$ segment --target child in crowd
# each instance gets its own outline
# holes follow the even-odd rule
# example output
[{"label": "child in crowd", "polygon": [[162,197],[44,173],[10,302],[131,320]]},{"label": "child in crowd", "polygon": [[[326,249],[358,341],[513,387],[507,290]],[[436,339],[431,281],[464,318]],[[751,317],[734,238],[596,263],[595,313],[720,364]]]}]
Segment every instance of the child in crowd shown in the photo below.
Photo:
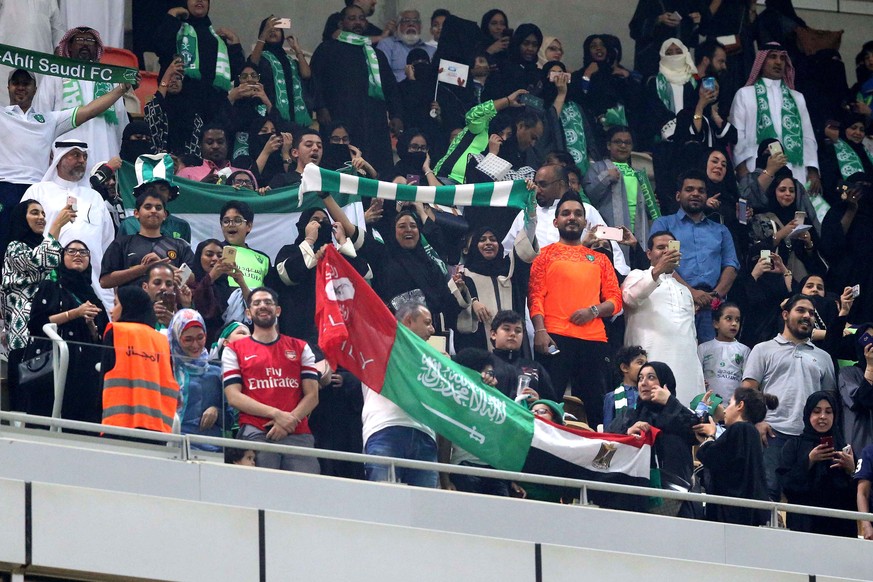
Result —
[{"label": "child in crowd", "polygon": [[739,307],[733,302],[724,302],[717,309],[713,318],[713,325],[716,331],[716,338],[698,346],[698,354],[704,373],[707,388],[725,400],[729,399],[742,381],[745,364],[751,349],[739,342],[736,338],[739,332],[741,323],[741,313]]},{"label": "child in crowd", "polygon": [[254,467],[256,466],[256,456],[255,451],[251,449],[233,448],[225,448],[225,464],[231,464]]},{"label": "child in crowd", "polygon": [[621,385],[612,392],[605,395],[603,409],[604,426],[608,426],[615,416],[616,412],[624,408],[634,409],[637,401],[639,392],[637,386],[640,369],[647,363],[647,352],[640,346],[622,346],[616,354],[615,359],[619,372],[622,376]]}]

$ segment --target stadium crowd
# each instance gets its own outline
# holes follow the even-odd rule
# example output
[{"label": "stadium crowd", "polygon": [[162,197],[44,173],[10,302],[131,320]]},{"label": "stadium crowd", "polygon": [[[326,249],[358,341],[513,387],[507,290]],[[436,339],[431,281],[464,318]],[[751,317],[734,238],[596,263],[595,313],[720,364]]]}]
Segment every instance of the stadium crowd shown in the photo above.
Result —
[{"label": "stadium crowd", "polygon": [[[869,512],[873,469],[873,73],[873,40],[855,58],[856,83],[850,87],[837,42],[822,32],[816,45],[789,0],[768,0],[762,13],[748,0],[640,0],[629,25],[635,44],[632,66],[612,32],[587,31],[582,65],[563,62],[564,43],[532,23],[515,24],[498,8],[476,16],[410,6],[380,28],[371,20],[376,0],[349,0],[323,24],[322,42],[308,54],[293,31],[323,23],[266,15],[253,46],[243,47],[235,30],[209,20],[210,0],[135,3],[133,49],[158,55],[157,90],[140,104],[129,85],[38,75],[27,68],[8,67],[8,104],[0,117],[0,247],[2,254],[2,306],[10,409],[49,416],[55,403],[50,379],[36,369],[51,351],[42,326],[53,322],[72,349],[62,417],[131,428],[237,438],[475,466],[485,463],[442,437],[343,369],[331,369],[318,346],[315,269],[330,244],[365,278],[401,323],[542,419],[585,429],[632,435],[657,427],[652,485]],[[527,207],[442,205],[318,193],[319,202],[286,217],[267,252],[248,246],[260,200],[296,196],[306,167],[311,166],[402,185],[438,186],[524,180],[533,202]],[[0,42],[96,64],[110,49],[89,21],[65,31],[49,0],[44,11],[20,12],[11,1],[0,5]],[[410,469],[395,476],[412,485],[570,502],[573,493],[525,484]],[[241,450],[228,460],[272,468],[385,481],[387,468]],[[652,499],[647,510],[751,525],[764,524],[769,516],[742,509]],[[852,522],[792,514],[787,527],[811,532],[858,536]],[[207,215],[214,238],[192,236],[191,213]],[[218,193],[192,211],[193,184]],[[873,540],[873,524],[861,521],[862,537]],[[136,179],[124,192],[124,172]]]}]

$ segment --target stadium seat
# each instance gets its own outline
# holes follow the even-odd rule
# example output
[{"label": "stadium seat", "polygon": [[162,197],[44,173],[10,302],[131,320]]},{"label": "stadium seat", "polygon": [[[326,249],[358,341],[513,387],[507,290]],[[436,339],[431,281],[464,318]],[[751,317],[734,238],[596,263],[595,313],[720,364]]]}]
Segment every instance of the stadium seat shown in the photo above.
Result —
[{"label": "stadium seat", "polygon": [[132,68],[139,70],[139,63],[135,54],[128,50],[121,48],[109,47],[105,47],[104,52],[100,61],[102,64],[114,65]]},{"label": "stadium seat", "polygon": [[140,113],[143,114],[145,105],[152,99],[158,87],[158,77],[157,73],[146,71],[139,71],[141,76],[141,80],[138,88],[135,89],[135,93],[140,102]]}]

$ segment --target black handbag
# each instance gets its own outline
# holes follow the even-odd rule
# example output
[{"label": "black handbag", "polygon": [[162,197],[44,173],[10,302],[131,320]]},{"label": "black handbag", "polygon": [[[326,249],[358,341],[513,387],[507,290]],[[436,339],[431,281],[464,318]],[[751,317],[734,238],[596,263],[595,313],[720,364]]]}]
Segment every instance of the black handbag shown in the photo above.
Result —
[{"label": "black handbag", "polygon": [[53,352],[52,348],[44,349],[37,348],[33,342],[26,349],[23,360],[18,364],[19,380],[19,389],[29,394],[46,391],[54,393]]}]

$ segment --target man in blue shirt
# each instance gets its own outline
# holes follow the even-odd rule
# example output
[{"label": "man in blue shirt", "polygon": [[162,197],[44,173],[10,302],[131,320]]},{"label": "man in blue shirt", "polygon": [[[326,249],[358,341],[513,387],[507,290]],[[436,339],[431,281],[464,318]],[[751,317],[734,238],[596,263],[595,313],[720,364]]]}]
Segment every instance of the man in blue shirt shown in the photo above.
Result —
[{"label": "man in blue shirt", "polygon": [[682,260],[673,276],[691,291],[697,313],[695,322],[699,344],[714,339],[715,331],[712,325],[712,304],[714,299],[724,300],[737,275],[739,264],[731,235],[725,226],[706,218],[704,211],[707,197],[704,172],[697,170],[690,170],[680,175],[678,182],[679,187],[676,197],[681,209],[675,214],[661,217],[655,220],[651,228],[651,232],[670,231],[681,244]]}]

